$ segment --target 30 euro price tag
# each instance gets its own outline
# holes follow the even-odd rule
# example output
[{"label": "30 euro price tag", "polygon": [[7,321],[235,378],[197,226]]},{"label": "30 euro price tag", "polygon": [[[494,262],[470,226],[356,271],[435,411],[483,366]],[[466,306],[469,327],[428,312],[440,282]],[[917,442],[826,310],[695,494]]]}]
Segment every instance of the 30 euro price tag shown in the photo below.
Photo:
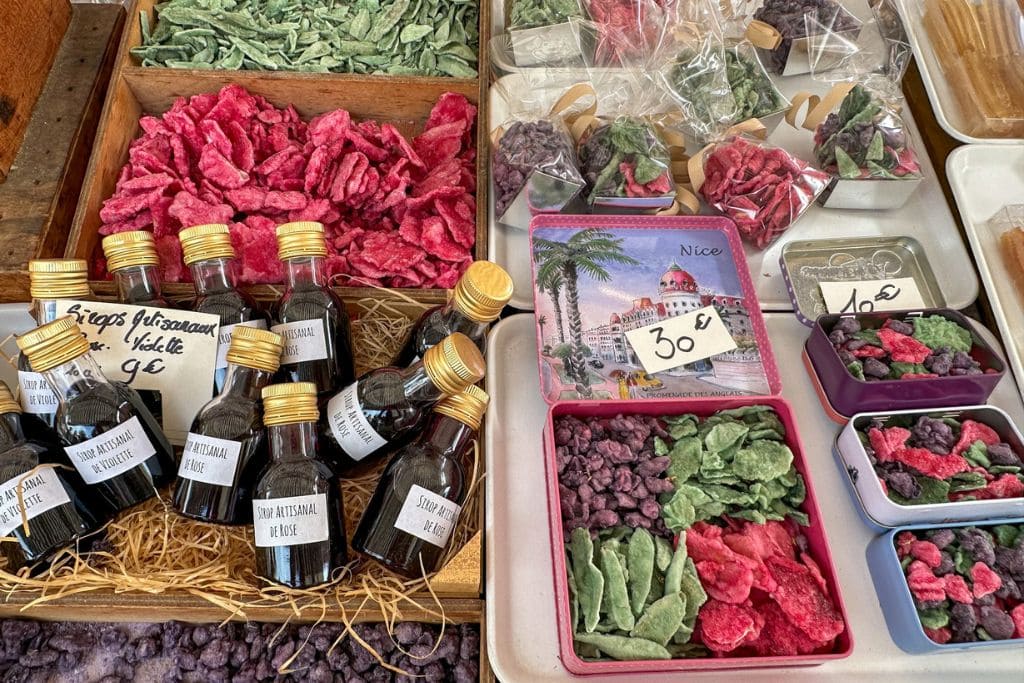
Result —
[{"label": "30 euro price tag", "polygon": [[712,305],[696,311],[627,332],[626,336],[646,372],[652,374],[701,360],[736,348],[736,343]]},{"label": "30 euro price tag", "polygon": [[829,313],[859,313],[879,311],[906,310],[924,308],[926,305],[913,277],[878,280],[835,282],[820,282],[819,286]]}]

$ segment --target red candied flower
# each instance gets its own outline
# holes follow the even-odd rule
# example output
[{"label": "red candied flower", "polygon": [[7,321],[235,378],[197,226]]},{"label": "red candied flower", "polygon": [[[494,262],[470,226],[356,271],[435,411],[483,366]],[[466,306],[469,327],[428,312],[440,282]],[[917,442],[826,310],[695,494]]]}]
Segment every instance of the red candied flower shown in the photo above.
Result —
[{"label": "red candied flower", "polygon": [[895,542],[897,553],[901,559],[909,555],[911,546],[917,539],[913,533],[909,531],[900,532],[896,537]]},{"label": "red candied flower", "polygon": [[883,327],[877,331],[882,346],[890,355],[893,361],[912,363],[922,363],[932,353],[930,348],[912,337],[897,332],[889,328]]},{"label": "red candied flower", "polygon": [[980,440],[987,446],[999,443],[1001,440],[997,432],[988,425],[969,419],[964,421],[961,427],[961,434],[959,440],[952,450],[952,453],[959,455],[966,450],[976,441]]},{"label": "red candied flower", "polygon": [[1012,473],[1004,473],[998,478],[988,483],[984,489],[972,491],[978,499],[999,499],[1024,497],[1024,485],[1016,475]]},{"label": "red candied flower", "polygon": [[735,604],[744,602],[749,598],[751,589],[754,583],[754,573],[752,568],[737,561],[722,563],[707,560],[695,562],[695,565],[702,584],[710,597],[723,602]]},{"label": "red candied flower", "polygon": [[923,629],[928,637],[935,642],[940,644],[944,644],[950,641],[952,634],[948,627],[944,627],[937,629],[932,629],[925,627]]},{"label": "red candied flower", "polygon": [[669,180],[667,171],[658,176],[656,179],[645,185],[637,183],[635,176],[635,165],[627,162],[622,162],[618,168],[625,178],[627,196],[632,197],[654,197],[666,194],[671,188],[671,184]]},{"label": "red candied flower", "polygon": [[1024,603],[1022,603],[1013,608],[1010,612],[1010,615],[1015,625],[1015,631],[1014,638],[1024,638]]},{"label": "red candied flower", "polygon": [[745,644],[751,643],[757,640],[765,619],[748,604],[744,605],[730,604],[712,598],[701,607],[699,614],[699,625],[701,641],[712,651],[720,653],[730,652]]},{"label": "red candied flower", "polygon": [[931,568],[937,568],[941,563],[941,552],[937,546],[930,542],[918,540],[912,543],[910,547],[910,553],[912,557],[923,562]]},{"label": "red candied flower", "polygon": [[769,557],[779,555],[790,557],[794,556],[794,544],[793,539],[782,522],[776,521],[768,521],[763,524],[745,522],[738,529],[729,531],[723,534],[722,539],[726,546],[738,553],[756,560],[763,560]]},{"label": "red candied flower", "polygon": [[965,604],[972,604],[974,599],[972,595],[971,591],[963,577],[952,573],[943,576],[944,585],[947,597],[957,602]]},{"label": "red candied flower", "polygon": [[920,602],[939,601],[944,600],[946,596],[945,583],[941,578],[934,575],[931,569],[919,566],[911,569],[907,574],[907,583],[914,597]]},{"label": "red candied flower", "polygon": [[868,432],[869,443],[875,452],[876,459],[880,462],[888,461],[893,459],[893,454],[896,450],[904,448],[911,435],[910,430],[900,427],[892,427],[881,429],[873,427]]},{"label": "red candied flower", "polygon": [[829,644],[831,640],[820,641],[811,637],[791,622],[782,611],[776,602],[768,601],[758,606],[758,610],[764,620],[764,624],[756,641],[749,644],[760,656],[788,656],[808,654]]},{"label": "red candied flower", "polygon": [[855,357],[860,358],[881,358],[887,355],[886,351],[882,347],[874,346],[869,344],[861,347],[852,352]]},{"label": "red candied flower", "polygon": [[969,471],[970,465],[966,459],[958,455],[937,455],[924,448],[901,448],[892,453],[893,459],[903,463],[924,475],[939,479],[948,479],[957,473]]},{"label": "red candied flower", "polygon": [[846,628],[843,620],[828,594],[822,590],[808,568],[804,565],[784,557],[772,557],[765,561],[778,586],[771,594],[785,615],[809,637],[825,641],[830,640],[840,634]]},{"label": "red candied flower", "polygon": [[973,586],[973,594],[977,599],[996,592],[1002,585],[1002,578],[997,574],[987,565],[979,561],[974,564],[970,570]]}]

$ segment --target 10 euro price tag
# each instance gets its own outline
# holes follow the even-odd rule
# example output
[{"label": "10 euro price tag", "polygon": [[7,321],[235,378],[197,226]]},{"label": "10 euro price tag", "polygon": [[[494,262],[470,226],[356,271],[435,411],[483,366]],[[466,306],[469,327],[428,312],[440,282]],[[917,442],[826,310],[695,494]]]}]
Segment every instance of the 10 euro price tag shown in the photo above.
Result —
[{"label": "10 euro price tag", "polygon": [[838,314],[917,309],[927,307],[914,279],[910,277],[879,280],[836,282],[820,282],[819,286],[829,313]]},{"label": "10 euro price tag", "polygon": [[701,360],[736,348],[736,343],[712,305],[692,312],[627,332],[626,336],[646,372],[652,374]]}]

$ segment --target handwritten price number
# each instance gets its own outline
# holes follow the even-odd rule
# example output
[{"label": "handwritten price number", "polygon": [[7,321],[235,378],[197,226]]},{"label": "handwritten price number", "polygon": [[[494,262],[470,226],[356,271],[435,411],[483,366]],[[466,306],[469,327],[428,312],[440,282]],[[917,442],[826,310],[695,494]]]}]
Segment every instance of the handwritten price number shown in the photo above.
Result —
[{"label": "handwritten price number", "polygon": [[842,313],[865,312],[873,312],[875,309],[875,302],[891,301],[896,299],[901,294],[902,289],[888,282],[874,294],[873,300],[869,299],[858,300],[859,289],[853,288],[849,299],[839,312]]},{"label": "handwritten price number", "polygon": [[[664,335],[664,328],[660,325],[647,330],[655,339],[656,348],[654,352],[657,357],[666,360],[671,360],[676,354],[677,350],[685,354],[693,351],[696,345],[695,341],[692,336],[682,335],[676,338],[674,342],[668,337]],[[711,317],[703,313],[698,313],[694,327],[695,331],[705,330],[711,323]],[[667,352],[663,353],[661,349],[667,343]]]}]

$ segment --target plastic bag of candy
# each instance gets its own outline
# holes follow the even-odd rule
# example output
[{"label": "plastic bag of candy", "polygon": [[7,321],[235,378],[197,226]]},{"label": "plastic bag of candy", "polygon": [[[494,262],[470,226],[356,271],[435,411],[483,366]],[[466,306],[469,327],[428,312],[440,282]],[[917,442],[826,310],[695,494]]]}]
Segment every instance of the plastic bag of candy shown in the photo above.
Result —
[{"label": "plastic bag of candy", "polygon": [[587,18],[586,12],[580,0],[510,0],[506,20],[507,34],[505,38],[516,67],[568,66],[581,66],[580,46],[590,42],[581,40],[579,35],[580,21]]},{"label": "plastic bag of candy", "polygon": [[[819,68],[824,68],[827,62],[826,57],[836,52],[843,54],[847,41],[856,40],[862,23],[836,0],[766,0],[754,13],[746,34],[749,40],[758,47],[767,66],[776,73],[788,76],[810,72],[812,61],[816,61]],[[818,53],[812,57],[809,39],[822,34],[822,27],[826,27],[825,38],[817,42]]]},{"label": "plastic bag of candy", "polygon": [[629,68],[642,66],[657,50],[678,20],[676,0],[584,0],[590,19],[577,34],[581,42],[579,48],[587,60],[588,66]]}]

